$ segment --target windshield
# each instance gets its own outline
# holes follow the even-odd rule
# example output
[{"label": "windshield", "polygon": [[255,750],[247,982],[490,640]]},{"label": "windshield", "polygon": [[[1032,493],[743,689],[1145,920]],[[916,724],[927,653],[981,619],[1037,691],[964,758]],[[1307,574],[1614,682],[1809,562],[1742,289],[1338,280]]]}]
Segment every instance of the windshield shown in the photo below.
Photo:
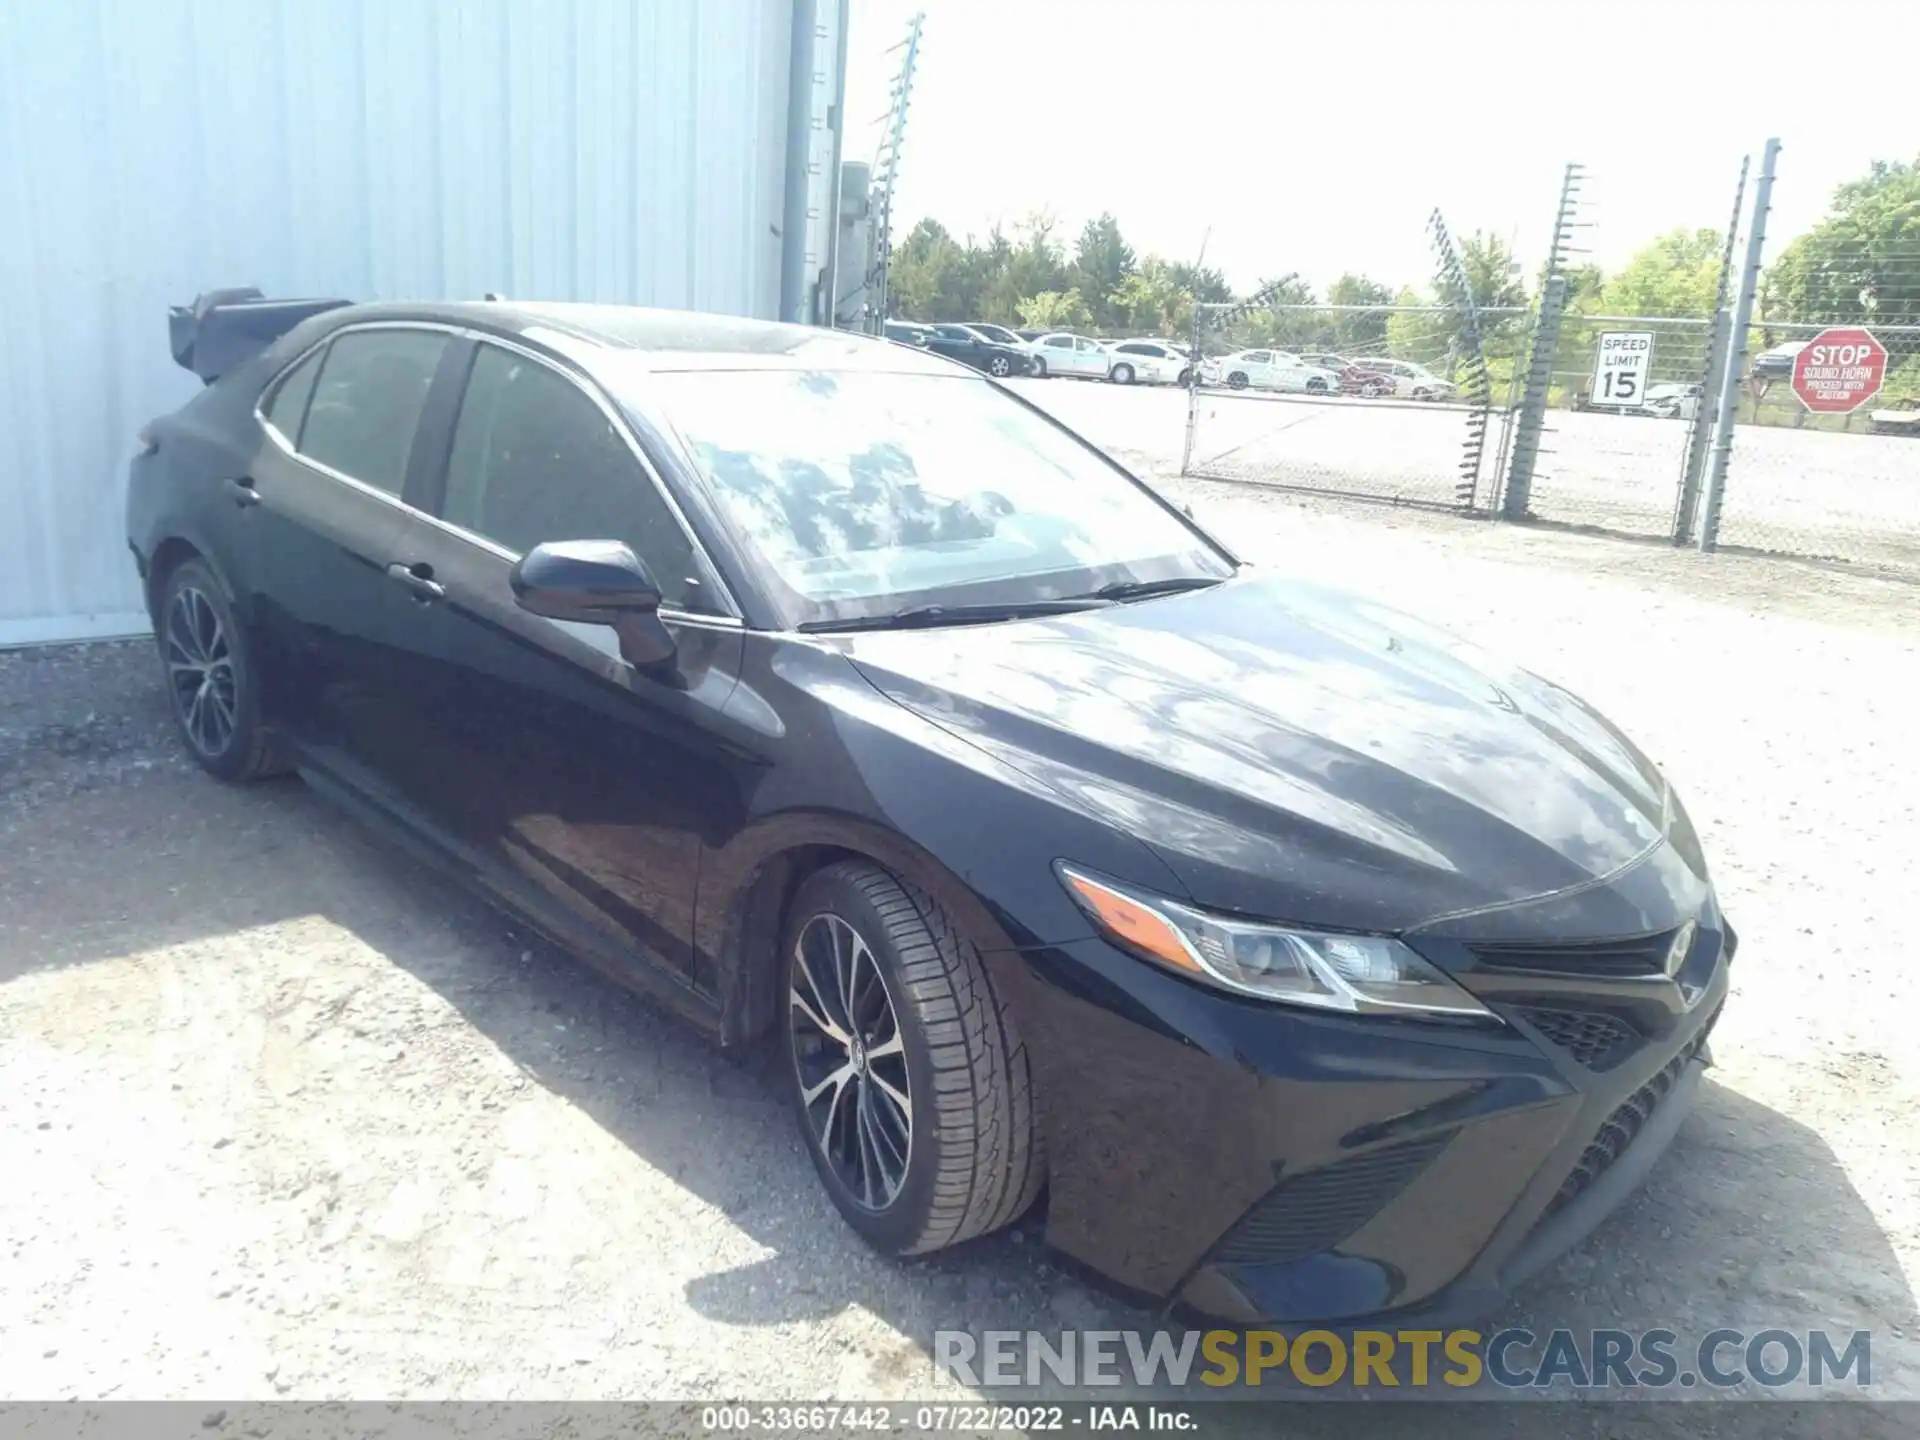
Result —
[{"label": "windshield", "polygon": [[1018,337],[1003,327],[987,324],[981,324],[970,327],[977,333],[989,339],[999,343],[1020,344]]},{"label": "windshield", "polygon": [[685,441],[738,540],[753,558],[787,626],[887,614],[911,605],[1022,602],[1079,595],[1115,582],[1228,577],[1234,567],[1185,523],[1082,441],[985,381],[942,375],[766,370],[653,373],[646,387]]}]

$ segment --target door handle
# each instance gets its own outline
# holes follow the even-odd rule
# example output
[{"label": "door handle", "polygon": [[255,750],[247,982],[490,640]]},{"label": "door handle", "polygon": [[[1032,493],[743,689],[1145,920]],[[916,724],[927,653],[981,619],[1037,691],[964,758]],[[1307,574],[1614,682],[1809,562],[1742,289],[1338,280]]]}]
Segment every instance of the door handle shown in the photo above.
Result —
[{"label": "door handle", "polygon": [[421,604],[432,603],[444,598],[446,594],[445,586],[433,580],[431,567],[423,562],[411,566],[396,561],[386,568],[388,577],[403,585]]},{"label": "door handle", "polygon": [[261,498],[254,487],[255,483],[252,476],[243,476],[229,479],[225,482],[228,495],[238,507],[245,508],[260,504]]}]

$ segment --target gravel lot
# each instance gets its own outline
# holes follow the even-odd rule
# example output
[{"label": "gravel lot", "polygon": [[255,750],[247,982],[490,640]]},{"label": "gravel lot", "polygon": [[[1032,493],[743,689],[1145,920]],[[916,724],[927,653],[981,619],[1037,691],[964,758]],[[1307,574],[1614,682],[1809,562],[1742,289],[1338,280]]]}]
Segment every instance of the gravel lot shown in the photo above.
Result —
[{"label": "gravel lot", "polygon": [[[1824,558],[1847,559],[1920,575],[1920,445],[1906,439],[1775,427],[1738,428],[1723,510],[1722,544]],[[1196,471],[1229,480],[1270,481],[1285,475],[1290,483],[1440,505],[1452,504],[1467,435],[1467,412],[1459,407],[1340,397],[1324,401],[1249,392],[1204,391],[1194,449]],[[1677,421],[1557,411],[1550,418],[1532,494],[1533,512],[1550,521],[1665,537],[1671,528],[1688,427]],[[1183,390],[1144,390],[1070,381],[1024,382],[1024,391],[1081,429],[1177,469],[1187,406]],[[1483,503],[1492,486],[1501,425],[1490,427],[1480,484]]]},{"label": "gravel lot", "polygon": [[[393,854],[292,781],[233,790],[200,775],[173,742],[150,646],[133,643],[0,654],[0,1234],[0,1326],[10,1398],[919,1398],[939,1395],[927,1361],[935,1328],[1127,1327],[1155,1322],[1052,1263],[1031,1232],[1002,1235],[934,1260],[895,1265],[863,1250],[833,1214],[763,1070],[717,1058],[671,1023]],[[1871,1329],[1877,1395],[1920,1398],[1920,1146],[1920,988],[1898,915],[1920,864],[1920,775],[1911,763],[1920,590],[1810,567],[1291,498],[1236,486],[1166,482],[1252,561],[1358,587],[1496,646],[1586,694],[1641,739],[1685,793],[1744,943],[1703,1101],[1642,1195],[1499,1317],[1531,1328],[1666,1325],[1690,1338],[1718,1326]],[[1117,451],[1163,473],[1179,428],[1110,407],[1102,388],[1057,382],[1031,389]]]}]

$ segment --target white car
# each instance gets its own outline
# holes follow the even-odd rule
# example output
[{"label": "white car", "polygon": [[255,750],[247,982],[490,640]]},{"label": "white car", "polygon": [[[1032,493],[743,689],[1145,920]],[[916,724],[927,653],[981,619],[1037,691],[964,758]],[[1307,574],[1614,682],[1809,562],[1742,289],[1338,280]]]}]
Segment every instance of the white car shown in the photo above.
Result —
[{"label": "white car", "polygon": [[1041,376],[1060,375],[1105,379],[1109,376],[1111,361],[1106,347],[1092,339],[1069,332],[1054,332],[1041,336],[1033,348],[1039,367],[1035,373]]},{"label": "white car", "polygon": [[1281,350],[1251,349],[1204,361],[1201,368],[1202,378],[1212,384],[1223,384],[1235,389],[1253,388],[1289,393],[1336,394],[1339,390],[1339,378],[1334,372],[1308,364],[1295,354]]},{"label": "white car", "polygon": [[1190,367],[1190,362],[1184,353],[1169,343],[1155,340],[1126,340],[1107,346],[1112,361],[1107,377],[1115,383],[1184,384]]},{"label": "white car", "polygon": [[1378,375],[1391,382],[1392,388],[1389,393],[1396,397],[1427,401],[1453,399],[1456,387],[1422,366],[1411,362],[1380,358],[1356,358],[1353,362],[1354,367],[1368,375]]}]

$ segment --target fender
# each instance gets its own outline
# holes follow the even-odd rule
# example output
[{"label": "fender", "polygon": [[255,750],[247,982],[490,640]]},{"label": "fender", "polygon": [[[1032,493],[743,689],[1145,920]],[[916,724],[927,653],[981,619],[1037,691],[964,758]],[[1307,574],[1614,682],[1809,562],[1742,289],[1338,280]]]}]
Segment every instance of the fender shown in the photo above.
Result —
[{"label": "fender", "polygon": [[703,856],[696,905],[696,965],[713,977],[721,1008],[720,1041],[729,1048],[745,1044],[764,1034],[778,1016],[780,926],[792,894],[806,876],[839,858],[866,858],[927,893],[954,919],[981,953],[994,985],[1024,986],[1028,976],[1015,941],[981,898],[940,860],[898,832],[865,818],[843,812],[808,810],[777,813],[742,832],[724,847]]}]

